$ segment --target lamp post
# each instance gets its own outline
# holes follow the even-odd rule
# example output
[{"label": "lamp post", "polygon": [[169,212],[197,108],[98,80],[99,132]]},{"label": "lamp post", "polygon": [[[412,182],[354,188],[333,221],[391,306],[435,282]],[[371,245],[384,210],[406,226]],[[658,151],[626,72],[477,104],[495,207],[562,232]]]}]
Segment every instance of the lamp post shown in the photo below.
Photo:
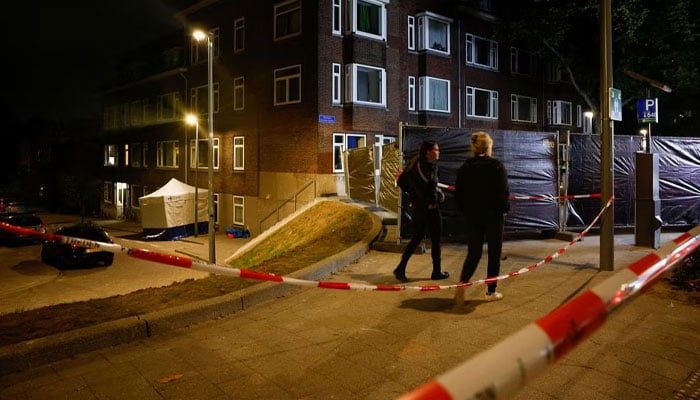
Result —
[{"label": "lamp post", "polygon": [[209,250],[209,263],[216,263],[215,256],[214,219],[213,184],[213,44],[211,34],[206,34],[200,30],[196,30],[193,33],[193,38],[199,42],[206,38],[207,50],[208,80],[208,126],[209,130],[208,143],[208,226]]},{"label": "lamp post", "polygon": [[[195,147],[194,151],[195,173],[195,179],[194,216],[194,236],[197,237],[198,235],[198,213],[199,209],[198,198],[198,163],[199,155],[198,151],[199,133],[198,134],[199,128],[198,118],[192,114],[188,114],[186,117],[187,124],[195,126]],[[186,165],[186,169],[190,167]]]}]

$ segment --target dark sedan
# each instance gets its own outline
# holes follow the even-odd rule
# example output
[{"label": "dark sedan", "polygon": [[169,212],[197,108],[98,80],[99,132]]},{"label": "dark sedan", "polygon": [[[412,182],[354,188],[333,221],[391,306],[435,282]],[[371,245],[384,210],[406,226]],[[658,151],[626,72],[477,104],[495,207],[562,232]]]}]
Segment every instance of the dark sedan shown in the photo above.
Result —
[{"label": "dark sedan", "polygon": [[[12,225],[37,231],[43,233],[45,232],[45,226],[40,217],[31,213],[0,213],[0,222],[4,222]],[[0,242],[7,244],[17,244],[25,242],[32,242],[37,241],[38,238],[25,235],[19,235],[0,229]]]},{"label": "dark sedan", "polygon": [[[99,265],[108,266],[112,265],[114,256],[113,252],[103,251],[99,249],[87,248],[74,244],[70,244],[53,241],[45,241],[42,248],[41,255],[42,262],[53,265],[60,268],[86,267]],[[90,224],[78,224],[73,226],[63,227],[57,230],[54,234],[72,237],[107,243],[114,243],[107,232],[101,226]]]}]

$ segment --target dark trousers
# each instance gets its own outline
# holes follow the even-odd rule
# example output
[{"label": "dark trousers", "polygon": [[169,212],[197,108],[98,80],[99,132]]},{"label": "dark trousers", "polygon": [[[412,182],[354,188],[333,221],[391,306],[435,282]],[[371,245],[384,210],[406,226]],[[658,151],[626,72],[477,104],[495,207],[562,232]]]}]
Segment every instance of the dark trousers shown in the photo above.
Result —
[{"label": "dark trousers", "polygon": [[[503,237],[504,219],[502,215],[479,218],[470,217],[466,218],[467,239],[468,247],[467,257],[464,262],[460,278],[461,283],[470,281],[477,267],[482,255],[483,250],[484,240],[486,241],[488,250],[488,255],[487,278],[496,277],[500,274],[500,263],[502,248]],[[488,283],[488,291],[493,292],[496,290],[497,282]]]},{"label": "dark trousers", "polygon": [[419,209],[414,209],[412,217],[413,229],[411,240],[407,245],[402,255],[401,261],[397,269],[401,274],[405,273],[406,266],[409,259],[425,236],[426,232],[429,232],[431,243],[431,252],[433,267],[433,272],[437,273],[441,271],[441,232],[442,228],[441,215],[439,207],[431,208],[424,207]]}]

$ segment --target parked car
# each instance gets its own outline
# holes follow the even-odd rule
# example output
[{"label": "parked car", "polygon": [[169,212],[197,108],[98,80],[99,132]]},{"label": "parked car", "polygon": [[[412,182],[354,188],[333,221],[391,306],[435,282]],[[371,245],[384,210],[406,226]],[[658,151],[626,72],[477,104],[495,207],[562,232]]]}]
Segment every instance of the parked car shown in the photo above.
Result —
[{"label": "parked car", "polygon": [[[86,248],[78,245],[63,243],[55,241],[45,241],[42,248],[41,255],[42,262],[61,268],[86,267],[98,265],[109,266],[113,264],[114,253],[91,248]],[[60,227],[54,234],[108,243],[114,243],[109,235],[102,227],[92,224],[77,224],[72,226]]]},{"label": "parked car", "polygon": [[[46,229],[44,224],[40,217],[32,213],[0,213],[0,222],[4,222],[12,225],[35,230],[45,234]],[[19,235],[0,229],[0,239],[1,243],[14,244],[39,241],[37,237],[25,235]]]}]

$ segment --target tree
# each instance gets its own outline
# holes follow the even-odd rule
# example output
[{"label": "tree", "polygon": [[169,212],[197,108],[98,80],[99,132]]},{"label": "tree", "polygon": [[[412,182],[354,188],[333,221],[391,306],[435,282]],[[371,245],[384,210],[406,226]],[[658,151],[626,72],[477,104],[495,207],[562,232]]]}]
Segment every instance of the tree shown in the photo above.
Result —
[{"label": "tree", "polygon": [[[697,84],[700,80],[699,33],[696,22],[700,16],[700,2],[693,0],[612,0],[613,85],[622,91],[624,108],[623,129],[636,131],[635,99],[649,96],[659,98],[660,121],[659,131],[669,135],[687,135],[700,136],[700,95]],[[505,14],[504,22],[499,25],[497,35],[505,40],[534,51],[542,60],[559,63],[585,103],[597,114],[599,110],[600,76],[600,0],[523,0],[512,4]],[[630,70],[668,85],[674,91],[666,93],[650,87],[648,83],[630,78],[623,70]]]}]

